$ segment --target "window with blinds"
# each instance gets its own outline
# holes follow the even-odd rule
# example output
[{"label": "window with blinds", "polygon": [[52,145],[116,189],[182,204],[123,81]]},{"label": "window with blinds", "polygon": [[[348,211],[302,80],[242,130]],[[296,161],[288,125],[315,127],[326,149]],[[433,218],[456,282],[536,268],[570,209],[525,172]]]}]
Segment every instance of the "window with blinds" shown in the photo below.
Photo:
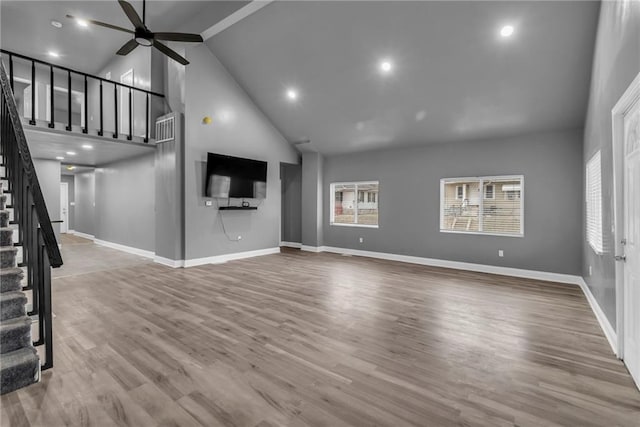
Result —
[{"label": "window with blinds", "polygon": [[330,225],[362,226],[365,227],[378,227],[378,203],[379,199],[378,194],[379,183],[376,181],[371,182],[332,183],[330,187],[331,195]]},{"label": "window with blinds", "polygon": [[601,154],[599,150],[588,162],[586,168],[586,220],[587,238],[588,242],[595,252],[600,254],[604,252],[602,222],[602,194],[601,171]]},{"label": "window with blinds", "polygon": [[505,236],[523,236],[523,176],[495,176],[493,177],[451,178],[441,179],[441,192],[440,231],[449,232],[498,235]]}]

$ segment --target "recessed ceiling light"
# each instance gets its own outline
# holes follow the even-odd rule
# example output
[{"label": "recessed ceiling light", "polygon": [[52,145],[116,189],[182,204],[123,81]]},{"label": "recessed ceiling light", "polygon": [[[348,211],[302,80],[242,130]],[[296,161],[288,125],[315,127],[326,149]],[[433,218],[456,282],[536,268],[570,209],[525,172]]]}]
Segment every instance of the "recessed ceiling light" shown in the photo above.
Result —
[{"label": "recessed ceiling light", "polygon": [[52,26],[56,28],[62,28],[63,26],[64,25],[60,22],[55,20],[52,20],[51,23]]},{"label": "recessed ceiling light", "polygon": [[62,156],[58,156],[57,155],[56,160],[64,160],[64,157]]},{"label": "recessed ceiling light", "polygon": [[507,25],[503,27],[502,27],[500,31],[500,35],[503,37],[509,37],[512,35],[513,35],[515,29],[514,28],[512,25]]},{"label": "recessed ceiling light", "polygon": [[394,67],[393,62],[387,59],[384,59],[386,60],[382,60],[379,64],[379,67],[380,71],[384,74],[388,74],[392,72]]},{"label": "recessed ceiling light", "polygon": [[59,53],[58,53],[54,51],[50,51],[49,50],[48,55],[52,57],[57,58],[60,56]]},{"label": "recessed ceiling light", "polygon": [[90,150],[93,149],[93,146],[89,144],[84,144],[83,143],[82,148],[86,150]]},{"label": "recessed ceiling light", "polygon": [[81,27],[85,27],[85,28],[89,26],[89,22],[87,20],[79,18],[77,18],[76,21],[77,25]]},{"label": "recessed ceiling light", "polygon": [[71,171],[75,169],[77,167],[73,166],[67,166],[66,169]]},{"label": "recessed ceiling light", "polygon": [[294,101],[298,99],[298,93],[295,89],[291,88],[287,90],[286,95],[289,100]]},{"label": "recessed ceiling light", "polygon": [[67,153],[66,151],[66,154],[72,156],[76,155],[76,152],[72,151],[68,151]]}]

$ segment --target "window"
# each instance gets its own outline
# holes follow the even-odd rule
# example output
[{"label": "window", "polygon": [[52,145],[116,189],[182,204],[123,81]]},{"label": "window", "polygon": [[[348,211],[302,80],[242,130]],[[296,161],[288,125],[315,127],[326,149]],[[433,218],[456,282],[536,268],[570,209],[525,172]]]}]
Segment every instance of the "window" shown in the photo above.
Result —
[{"label": "window", "polygon": [[494,189],[494,185],[492,184],[488,184],[485,186],[484,197],[486,199],[495,199]]},{"label": "window", "polygon": [[523,236],[523,176],[497,176],[495,177],[451,178],[441,179],[441,204],[440,227],[441,232],[451,232],[508,236]]},{"label": "window", "polygon": [[373,227],[378,228],[378,190],[379,184],[376,180],[375,182],[364,182],[334,183],[330,186],[332,205],[331,203],[330,221],[331,225]]},{"label": "window", "polygon": [[599,150],[588,162],[586,168],[586,217],[587,239],[590,245],[596,253],[600,254],[604,253],[602,222],[602,197],[601,174],[601,154]]}]

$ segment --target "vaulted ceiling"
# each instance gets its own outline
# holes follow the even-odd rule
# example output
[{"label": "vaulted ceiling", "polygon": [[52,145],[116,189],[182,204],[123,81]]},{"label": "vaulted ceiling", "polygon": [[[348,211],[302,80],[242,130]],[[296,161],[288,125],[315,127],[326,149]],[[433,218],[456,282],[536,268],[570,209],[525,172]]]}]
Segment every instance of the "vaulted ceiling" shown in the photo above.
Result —
[{"label": "vaulted ceiling", "polygon": [[[516,1],[332,2],[274,2],[210,39],[207,44],[262,110],[290,141],[311,140],[305,147],[329,154],[412,145],[505,137],[520,134],[582,127],[585,119],[599,6],[597,2]],[[507,25],[514,26],[511,37],[501,37],[500,30]],[[385,73],[379,67],[384,60],[389,61],[391,70]],[[291,89],[298,97],[293,101],[286,95]]]},{"label": "vaulted ceiling", "polygon": [[[128,34],[95,26],[80,28],[72,21],[66,18],[67,14],[88,19],[94,19],[127,28],[133,27],[116,0],[80,1],[29,1],[1,0],[0,5],[1,28],[0,39],[2,48],[90,73],[98,73],[114,56],[116,51],[131,38]],[[250,1],[170,1],[148,0],[146,10],[146,25],[153,31],[183,31],[200,33],[245,5]],[[142,0],[130,1],[142,17]],[[60,54],[59,58],[52,58],[47,55],[48,51],[54,51]],[[63,24],[63,28],[57,28],[51,25],[51,21],[57,21]]]}]

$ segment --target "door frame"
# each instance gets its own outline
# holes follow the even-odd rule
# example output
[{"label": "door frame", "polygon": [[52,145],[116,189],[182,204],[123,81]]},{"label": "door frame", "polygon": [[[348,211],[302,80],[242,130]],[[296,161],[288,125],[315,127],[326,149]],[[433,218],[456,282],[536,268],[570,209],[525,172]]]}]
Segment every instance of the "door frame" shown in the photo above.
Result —
[{"label": "door frame", "polygon": [[[60,193],[62,196],[63,192],[62,188],[64,187],[65,189],[67,205],[66,207],[62,206],[62,203],[60,203],[60,209],[66,208],[66,223],[64,222],[61,224],[60,229],[60,233],[69,233],[68,232],[70,228],[69,225],[69,218],[70,214],[69,209],[69,187],[68,182],[60,182]],[[63,232],[63,227],[66,227],[66,230]],[[62,212],[60,212],[60,216],[62,216]]]},{"label": "door frame", "polygon": [[[640,99],[640,72],[638,74],[612,109],[612,137],[613,159],[613,177],[614,237],[615,241],[613,247],[614,255],[623,255],[624,247],[621,242],[624,237],[624,179],[624,116]],[[625,320],[624,311],[625,286],[624,279],[624,264],[616,261],[615,270],[616,308],[616,337],[617,343],[616,356],[621,360],[624,356],[624,324]]]}]

